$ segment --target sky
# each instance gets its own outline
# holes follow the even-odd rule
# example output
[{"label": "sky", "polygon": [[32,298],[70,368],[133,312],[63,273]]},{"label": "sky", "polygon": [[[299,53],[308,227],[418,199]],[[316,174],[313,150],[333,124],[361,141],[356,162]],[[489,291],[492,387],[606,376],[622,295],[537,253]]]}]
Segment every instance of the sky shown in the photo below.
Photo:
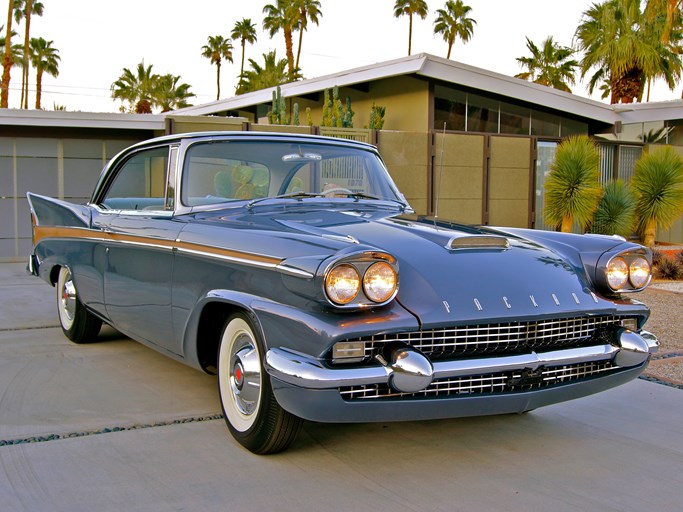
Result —
[{"label": "sky", "polygon": [[[121,102],[112,100],[110,87],[126,67],[133,70],[141,60],[157,74],[181,75],[181,83],[188,83],[196,96],[191,102],[196,105],[216,100],[216,67],[200,54],[209,36],[221,35],[228,38],[236,21],[249,17],[257,27],[258,43],[246,46],[246,56],[262,64],[264,54],[275,49],[279,58],[285,58],[284,38],[281,32],[271,38],[262,28],[263,6],[276,0],[115,0],[42,0],[45,9],[43,17],[32,17],[31,36],[52,40],[61,57],[58,78],[44,76],[42,107],[52,111],[57,104],[71,111],[118,112]],[[307,79],[407,56],[408,17],[393,17],[394,0],[321,0],[322,17],[319,26],[311,24],[304,35],[300,66]],[[522,71],[515,58],[529,55],[525,35],[538,45],[551,34],[560,45],[569,46],[582,14],[592,2],[580,0],[464,0],[472,8],[471,15],[477,22],[472,39],[466,45],[457,40],[450,59],[511,76]],[[414,18],[412,54],[424,52],[445,57],[448,45],[432,32],[437,10],[444,7],[445,0],[428,0],[429,12],[427,19]],[[221,70],[221,99],[233,95],[239,72],[242,50],[238,41],[233,43],[233,63],[224,63]],[[663,82],[652,87],[651,100],[662,101],[680,98],[680,86],[672,93]],[[9,108],[18,108],[21,73],[13,68]],[[29,105],[35,106],[35,73],[32,69]],[[579,82],[573,89],[573,93],[589,97],[583,85]],[[20,35],[14,42],[23,41],[23,24],[13,27]]]}]

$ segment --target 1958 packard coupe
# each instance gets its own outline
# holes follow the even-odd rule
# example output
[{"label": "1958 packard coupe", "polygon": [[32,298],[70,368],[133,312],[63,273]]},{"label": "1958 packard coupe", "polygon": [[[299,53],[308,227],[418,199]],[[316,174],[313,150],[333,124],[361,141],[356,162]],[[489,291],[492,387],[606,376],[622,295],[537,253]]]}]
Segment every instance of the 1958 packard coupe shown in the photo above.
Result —
[{"label": "1958 packard coupe", "polygon": [[314,136],[222,132],[167,136],[140,143],[118,154],[105,168],[88,204],[79,205],[29,193],[34,247],[27,270],[55,286],[59,319],[65,335],[77,344],[94,340],[103,321],[128,336],[200,370],[217,374],[221,405],[228,428],[237,441],[254,453],[272,453],[290,446],[305,419],[321,422],[363,422],[431,419],[520,412],[602,391],[633,379],[644,370],[659,341],[643,329],[650,310],[626,295],[650,284],[650,251],[619,237],[567,234],[534,230],[468,226],[417,216],[393,183],[375,147],[366,144]]}]

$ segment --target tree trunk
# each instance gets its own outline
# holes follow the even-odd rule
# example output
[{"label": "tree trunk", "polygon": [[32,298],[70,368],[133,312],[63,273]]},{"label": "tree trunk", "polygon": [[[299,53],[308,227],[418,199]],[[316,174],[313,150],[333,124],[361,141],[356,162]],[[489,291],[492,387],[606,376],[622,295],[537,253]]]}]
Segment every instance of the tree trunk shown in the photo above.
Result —
[{"label": "tree trunk", "polygon": [[42,71],[39,67],[37,70],[36,85],[36,109],[39,110],[41,109],[41,104],[42,82]]},{"label": "tree trunk", "polygon": [[286,49],[286,54],[288,65],[288,69],[290,80],[294,75],[294,63],[293,48],[292,33],[291,28],[287,27],[284,29]]},{"label": "tree trunk", "polygon": [[449,40],[448,45],[447,59],[450,59],[452,47],[453,46],[453,42],[450,42]]},{"label": "tree trunk", "polygon": [[28,109],[28,87],[30,63],[29,58],[30,26],[32,9],[33,5],[33,0],[26,0],[25,11],[25,24],[26,22],[25,30],[24,53],[24,58],[23,81],[22,79],[23,86],[22,90],[23,104],[21,108]]},{"label": "tree trunk", "polygon": [[240,76],[240,80],[242,80],[242,77],[244,72],[245,50],[245,45],[246,41],[243,37],[241,42],[242,50],[241,67]]},{"label": "tree trunk", "polygon": [[305,27],[305,22],[307,14],[305,8],[302,8],[300,18],[299,40],[295,65],[295,69],[299,69],[300,56],[302,44],[303,34]]},{"label": "tree trunk", "polygon": [[642,235],[643,239],[642,242],[644,246],[649,247],[654,247],[657,227],[657,223],[655,219],[649,219],[646,224]]},{"label": "tree trunk", "polygon": [[566,233],[570,233],[572,232],[573,222],[573,218],[568,215],[563,217],[561,225],[561,232]]},{"label": "tree trunk", "polygon": [[5,49],[4,51],[2,81],[0,91],[0,108],[8,108],[8,102],[10,78],[10,70],[12,66],[11,47],[12,19],[14,2],[9,0],[8,15],[6,27]]},{"label": "tree trunk", "polygon": [[220,97],[220,71],[221,65],[220,61],[216,61],[217,69],[217,94],[216,101],[218,101]]},{"label": "tree trunk", "polygon": [[409,35],[408,52],[408,56],[412,55],[411,54],[412,33],[412,29],[413,23],[412,12],[409,15]]}]

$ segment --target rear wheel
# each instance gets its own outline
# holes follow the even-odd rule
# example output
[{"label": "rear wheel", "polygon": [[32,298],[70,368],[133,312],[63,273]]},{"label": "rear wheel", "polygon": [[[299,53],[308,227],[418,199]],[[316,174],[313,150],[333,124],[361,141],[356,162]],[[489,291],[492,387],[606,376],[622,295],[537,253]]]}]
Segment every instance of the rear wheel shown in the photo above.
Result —
[{"label": "rear wheel", "polygon": [[102,325],[102,321],[87,310],[78,297],[72,274],[68,267],[61,267],[58,278],[57,287],[57,304],[60,324],[66,337],[75,343],[86,343],[94,340],[98,334]]},{"label": "rear wheel", "polygon": [[250,321],[244,314],[239,313],[229,317],[222,334],[218,357],[218,379],[221,404],[227,426],[235,439],[246,448],[256,454],[276,453],[287,448],[295,438],[302,425],[302,420],[281,408],[275,399],[269,379],[263,368],[263,344],[259,341]]}]

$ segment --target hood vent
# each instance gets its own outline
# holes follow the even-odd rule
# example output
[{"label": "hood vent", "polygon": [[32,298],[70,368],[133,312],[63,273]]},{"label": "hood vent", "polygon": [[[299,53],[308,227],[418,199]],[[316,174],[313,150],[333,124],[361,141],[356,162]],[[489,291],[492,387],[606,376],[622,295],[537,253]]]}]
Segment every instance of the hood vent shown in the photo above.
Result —
[{"label": "hood vent", "polygon": [[467,235],[450,239],[446,245],[446,249],[451,250],[476,249],[489,249],[504,250],[509,249],[510,245],[508,240],[505,238],[500,236],[482,235]]}]

